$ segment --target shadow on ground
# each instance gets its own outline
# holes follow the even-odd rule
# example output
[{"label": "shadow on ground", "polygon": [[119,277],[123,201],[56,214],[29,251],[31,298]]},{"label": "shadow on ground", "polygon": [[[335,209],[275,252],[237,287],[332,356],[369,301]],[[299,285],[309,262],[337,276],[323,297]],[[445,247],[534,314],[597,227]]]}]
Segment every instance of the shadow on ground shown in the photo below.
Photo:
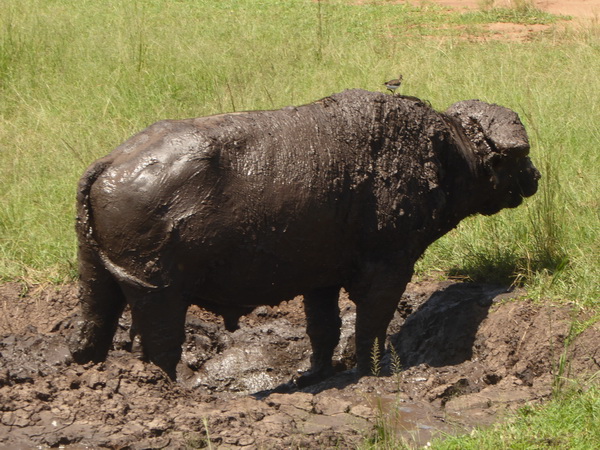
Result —
[{"label": "shadow on ground", "polygon": [[505,287],[480,284],[456,283],[435,292],[408,317],[399,332],[391,336],[390,340],[404,368],[425,364],[434,367],[457,365],[471,359],[473,354],[473,347],[480,324],[486,318],[493,303],[509,296],[512,292]]}]

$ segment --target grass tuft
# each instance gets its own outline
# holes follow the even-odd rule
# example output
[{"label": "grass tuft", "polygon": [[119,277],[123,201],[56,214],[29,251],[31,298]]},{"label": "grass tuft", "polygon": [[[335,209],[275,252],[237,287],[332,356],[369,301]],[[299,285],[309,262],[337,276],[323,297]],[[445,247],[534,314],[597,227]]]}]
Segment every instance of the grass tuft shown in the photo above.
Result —
[{"label": "grass tuft", "polygon": [[568,19],[570,17],[553,15],[536,7],[533,1],[529,0],[512,0],[506,7],[503,1],[501,6],[497,6],[495,0],[482,0],[479,4],[481,10],[465,13],[465,17],[477,20],[483,20],[493,22],[499,22],[521,24],[527,25],[540,24],[546,25],[555,23],[560,20]]}]

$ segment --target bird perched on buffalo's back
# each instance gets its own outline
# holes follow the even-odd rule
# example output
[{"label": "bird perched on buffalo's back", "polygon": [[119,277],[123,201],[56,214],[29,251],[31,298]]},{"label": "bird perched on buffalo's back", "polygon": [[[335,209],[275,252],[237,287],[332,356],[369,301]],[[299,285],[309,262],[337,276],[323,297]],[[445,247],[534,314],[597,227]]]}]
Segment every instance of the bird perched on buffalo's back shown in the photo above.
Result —
[{"label": "bird perched on buffalo's back", "polygon": [[400,75],[397,79],[393,79],[385,82],[384,84],[389,91],[393,94],[400,86],[402,82],[403,77],[404,76]]}]

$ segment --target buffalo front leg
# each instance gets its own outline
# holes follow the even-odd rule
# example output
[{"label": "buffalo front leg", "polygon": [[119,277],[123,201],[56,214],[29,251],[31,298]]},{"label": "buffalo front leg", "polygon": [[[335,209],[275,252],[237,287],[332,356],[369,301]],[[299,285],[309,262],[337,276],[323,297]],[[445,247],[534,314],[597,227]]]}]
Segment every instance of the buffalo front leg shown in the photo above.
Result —
[{"label": "buffalo front leg", "polygon": [[132,319],[132,327],[139,336],[144,357],[158,366],[172,379],[176,379],[176,367],[181,357],[182,347],[185,337],[185,319],[188,306],[181,300],[168,295],[166,290],[132,297],[131,301]]},{"label": "buffalo front leg", "polygon": [[355,301],[357,308],[355,341],[356,345],[357,368],[359,375],[376,374],[380,368],[380,360],[384,353],[388,326],[394,315],[395,311],[412,273],[402,276],[386,274],[385,270],[381,270],[366,292],[354,294],[350,291],[350,297]]},{"label": "buffalo front leg", "polygon": [[387,335],[387,328],[393,317],[398,302],[391,298],[380,302],[375,306],[368,303],[357,303],[356,330],[355,340],[356,345],[357,368],[359,375],[365,375],[376,374],[379,372],[380,362],[385,350],[385,343]]},{"label": "buffalo front leg", "polygon": [[121,315],[126,304],[125,297],[119,285],[104,267],[96,253],[85,245],[81,245],[79,251],[79,270],[80,274],[79,289],[79,299],[82,316],[81,320],[77,323],[75,331],[69,340],[69,347],[75,362],[82,364],[90,361],[99,362],[105,360],[111,345]]},{"label": "buffalo front leg", "polygon": [[339,342],[341,323],[338,301],[340,287],[333,287],[313,291],[304,296],[304,306],[307,323],[307,332],[312,346],[311,368],[297,380],[297,385],[301,387],[316,383],[334,374],[332,363],[333,353]]}]

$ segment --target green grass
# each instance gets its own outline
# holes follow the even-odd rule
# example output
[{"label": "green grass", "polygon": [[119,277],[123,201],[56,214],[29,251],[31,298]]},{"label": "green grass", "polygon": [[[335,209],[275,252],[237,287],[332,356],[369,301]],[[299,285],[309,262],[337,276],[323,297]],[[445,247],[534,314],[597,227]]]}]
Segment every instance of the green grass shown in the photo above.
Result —
[{"label": "green grass", "polygon": [[[293,1],[166,1],[124,2],[1,0],[0,29],[0,278],[63,281],[75,277],[74,195],[77,179],[90,162],[106,153],[133,134],[158,119],[190,117],[235,110],[272,108],[308,102],[347,88],[382,89],[382,81],[403,72],[405,80],[403,92],[430,100],[440,110],[460,99],[478,98],[517,109],[528,127],[533,145],[532,156],[543,175],[539,193],[519,208],[490,218],[473,217],[432,247],[417,268],[421,274],[435,269],[470,279],[522,283],[536,298],[565,298],[586,306],[596,306],[600,293],[599,159],[600,135],[597,125],[600,115],[596,92],[600,92],[598,27],[576,33],[550,31],[528,42],[478,41],[469,37],[487,35],[479,25],[500,19],[496,9],[460,14],[429,3],[415,7],[407,4]],[[526,8],[510,13],[521,23],[553,22],[555,18]]]},{"label": "green grass", "polygon": [[467,450],[526,449],[592,449],[597,448],[600,438],[600,388],[595,385],[585,390],[573,389],[560,395],[542,407],[538,406],[527,406],[520,409],[515,415],[505,422],[486,429],[479,429],[474,431],[469,435],[450,437],[432,443],[431,448],[437,450],[452,450],[456,449]]}]

